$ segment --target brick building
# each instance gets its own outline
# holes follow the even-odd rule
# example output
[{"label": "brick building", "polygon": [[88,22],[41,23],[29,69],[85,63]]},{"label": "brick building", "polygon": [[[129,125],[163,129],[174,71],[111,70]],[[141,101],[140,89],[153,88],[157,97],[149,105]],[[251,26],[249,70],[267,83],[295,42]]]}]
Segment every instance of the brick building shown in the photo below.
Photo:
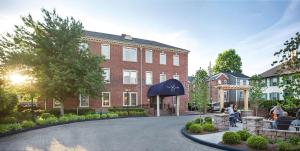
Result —
[{"label": "brick building", "polygon": [[[90,98],[87,96],[79,96],[75,102],[74,99],[64,101],[64,105],[66,109],[89,108],[100,110],[106,110],[111,107],[123,107],[134,106],[147,108],[150,113],[153,108],[153,103],[150,98],[147,97],[147,92],[150,86],[159,83],[168,79],[178,79],[184,86],[186,90],[186,94],[180,97],[180,111],[181,113],[185,111],[188,98],[188,55],[189,51],[187,50],[168,45],[154,41],[136,38],[124,34],[120,35],[115,35],[89,31],[85,31],[85,38],[88,43],[81,46],[88,47],[91,52],[96,55],[100,55],[104,56],[106,61],[99,66],[103,67],[106,84],[101,98]],[[161,113],[168,113],[174,106],[174,97],[163,98],[161,109]],[[59,103],[53,100],[38,103],[46,109],[59,108]]]}]

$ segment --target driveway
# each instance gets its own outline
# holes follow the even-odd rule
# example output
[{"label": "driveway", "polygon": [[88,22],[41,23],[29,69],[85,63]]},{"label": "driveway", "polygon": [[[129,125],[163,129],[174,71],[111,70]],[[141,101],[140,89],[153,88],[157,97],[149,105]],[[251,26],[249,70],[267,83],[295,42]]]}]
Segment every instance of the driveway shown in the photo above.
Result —
[{"label": "driveway", "polygon": [[15,151],[19,150],[38,151],[54,151],[61,150],[92,151],[195,151],[200,151],[218,150],[216,149],[198,144],[186,138],[181,134],[180,130],[188,120],[192,119],[195,116],[182,116],[180,117],[151,117],[129,118],[105,120],[81,122],[57,126],[35,130],[22,133],[2,138],[0,138],[0,150],[10,150]]}]

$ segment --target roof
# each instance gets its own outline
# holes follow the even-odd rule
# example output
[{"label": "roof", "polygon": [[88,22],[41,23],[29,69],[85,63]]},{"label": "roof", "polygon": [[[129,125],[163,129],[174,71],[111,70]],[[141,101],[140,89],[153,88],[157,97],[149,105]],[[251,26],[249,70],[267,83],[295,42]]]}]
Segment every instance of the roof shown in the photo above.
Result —
[{"label": "roof", "polygon": [[172,96],[176,96],[183,95],[185,94],[183,84],[182,86],[181,82],[175,79],[170,79],[168,80],[155,85],[151,86],[148,91],[147,96],[149,97],[156,96],[158,95],[163,97]]},{"label": "roof", "polygon": [[126,39],[125,36],[130,36],[128,35],[123,34],[121,35],[117,35],[104,33],[98,32],[90,31],[84,30],[86,37],[93,37],[95,38],[104,39],[116,41],[133,44],[146,45],[154,46],[158,47],[162,47],[168,49],[172,49],[184,51],[189,52],[188,50],[180,48],[173,46],[158,42],[150,40],[142,39],[138,38]]},{"label": "roof", "polygon": [[296,70],[292,70],[294,71],[287,69],[283,69],[282,66],[284,64],[279,64],[281,65],[278,65],[260,74],[260,76],[264,77],[265,78],[269,77],[273,77],[281,75],[289,74],[293,73],[300,72],[300,71]]},{"label": "roof", "polygon": [[250,77],[242,73],[228,72],[222,72],[217,74],[216,74],[212,76],[207,80],[211,81],[209,80],[215,80],[216,79],[223,74],[228,78],[227,76],[230,75],[235,76],[233,77],[244,78],[248,78],[246,79],[250,78]]},{"label": "roof", "polygon": [[194,78],[193,76],[188,76],[188,82],[191,83],[193,82]]}]

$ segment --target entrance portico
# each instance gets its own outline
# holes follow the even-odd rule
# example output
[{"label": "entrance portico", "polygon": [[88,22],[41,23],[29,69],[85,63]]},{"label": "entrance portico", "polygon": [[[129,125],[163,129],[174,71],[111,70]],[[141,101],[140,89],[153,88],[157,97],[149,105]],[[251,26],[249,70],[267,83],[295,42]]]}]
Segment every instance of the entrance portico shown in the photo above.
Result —
[{"label": "entrance portico", "polygon": [[224,107],[224,91],[229,90],[241,90],[243,91],[244,101],[244,110],[247,111],[248,111],[248,102],[250,86],[246,85],[219,85],[215,87],[218,88],[218,93],[220,97],[220,109],[223,109]]},{"label": "entrance portico", "polygon": [[150,97],[156,97],[156,116],[160,116],[160,97],[166,97],[175,96],[176,98],[176,114],[177,116],[181,115],[179,113],[180,101],[178,96],[183,95],[185,94],[183,84],[182,86],[181,82],[175,79],[171,79],[155,85],[154,85],[149,88],[147,96]]}]

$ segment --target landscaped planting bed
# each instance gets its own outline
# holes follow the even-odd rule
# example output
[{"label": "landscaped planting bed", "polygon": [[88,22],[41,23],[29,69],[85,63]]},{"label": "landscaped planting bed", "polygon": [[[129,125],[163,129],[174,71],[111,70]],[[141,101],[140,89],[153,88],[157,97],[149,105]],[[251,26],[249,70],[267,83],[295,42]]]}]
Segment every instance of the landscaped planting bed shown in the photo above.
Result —
[{"label": "landscaped planting bed", "polygon": [[185,126],[186,131],[192,134],[206,134],[216,132],[217,130],[213,124],[212,119],[211,117],[206,117],[204,118],[197,118],[191,121],[188,121]]},{"label": "landscaped planting bed", "polygon": [[282,151],[300,151],[300,136],[298,137],[291,137],[287,140],[280,140],[282,139],[274,140],[270,140],[262,136],[256,135],[251,135],[249,132],[245,130],[240,130],[242,131],[234,132],[226,132],[223,134],[222,141],[220,144],[238,149],[243,150],[255,151],[262,150],[273,151],[277,150]]}]

